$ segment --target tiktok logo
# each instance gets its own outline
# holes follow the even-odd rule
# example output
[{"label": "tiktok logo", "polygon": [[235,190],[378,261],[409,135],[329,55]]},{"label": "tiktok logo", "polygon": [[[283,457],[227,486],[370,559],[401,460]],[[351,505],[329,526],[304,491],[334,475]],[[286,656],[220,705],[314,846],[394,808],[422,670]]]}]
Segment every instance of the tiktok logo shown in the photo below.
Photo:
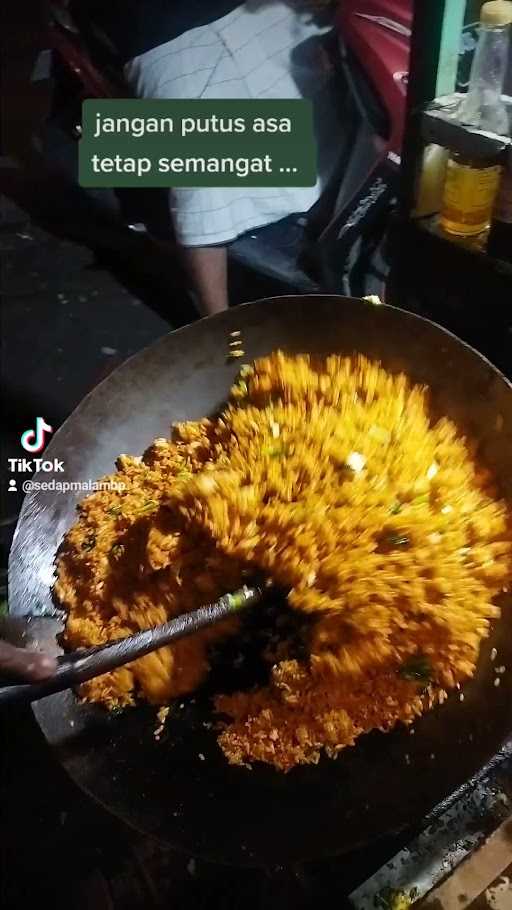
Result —
[{"label": "tiktok logo", "polygon": [[52,434],[53,428],[45,422],[44,417],[36,417],[36,429],[28,429],[21,434],[21,444],[25,451],[32,453],[36,453],[41,452],[44,447],[46,434]]}]

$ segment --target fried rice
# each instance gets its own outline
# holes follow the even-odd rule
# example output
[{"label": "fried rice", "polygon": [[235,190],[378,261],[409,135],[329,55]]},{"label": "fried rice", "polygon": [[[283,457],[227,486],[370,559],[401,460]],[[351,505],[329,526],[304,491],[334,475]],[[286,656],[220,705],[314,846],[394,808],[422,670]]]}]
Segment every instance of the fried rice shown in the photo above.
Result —
[{"label": "fried rice", "polygon": [[[370,729],[389,730],[399,722],[410,723],[474,673],[481,641],[500,612],[495,599],[504,587],[512,567],[512,525],[506,504],[498,499],[491,475],[476,460],[476,448],[448,418],[431,418],[428,391],[360,356],[316,359],[277,352],[243,368],[224,411],[214,418],[174,425],[171,439],[156,439],[142,458],[121,455],[113,479],[125,489],[103,489],[82,501],[77,522],[67,534],[58,555],[54,595],[67,612],[66,641],[69,647],[92,646],[150,627],[232,591],[258,571],[287,593],[289,607],[308,618],[307,653],[297,657],[284,641],[269,666],[267,685],[215,697],[215,709],[224,720],[218,741],[230,763],[250,765],[259,759],[285,771],[300,763],[317,763],[323,750],[332,758]],[[143,699],[160,706],[194,690],[209,673],[211,645],[237,633],[239,620],[231,619],[82,685],[81,697],[116,709]]]}]

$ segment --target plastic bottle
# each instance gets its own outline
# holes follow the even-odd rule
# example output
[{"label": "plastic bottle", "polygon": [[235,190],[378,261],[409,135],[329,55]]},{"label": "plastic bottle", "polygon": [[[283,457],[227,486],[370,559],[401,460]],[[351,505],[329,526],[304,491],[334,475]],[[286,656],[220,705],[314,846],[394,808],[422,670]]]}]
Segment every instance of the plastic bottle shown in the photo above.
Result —
[{"label": "plastic bottle", "polygon": [[479,38],[472,65],[468,91],[457,112],[457,119],[480,129],[508,136],[510,127],[507,109],[502,97],[503,84],[507,70],[510,39],[510,25],[512,21],[512,0],[490,0],[481,7]]},{"label": "plastic bottle", "polygon": [[450,157],[447,166],[440,218],[440,226],[446,233],[461,237],[475,237],[489,230],[495,201],[497,196],[503,169],[496,158],[482,158],[465,153],[453,152]]},{"label": "plastic bottle", "polygon": [[[482,5],[480,20],[481,24],[478,42],[472,67],[468,92],[457,113],[457,120],[482,130],[507,136],[509,132],[509,118],[506,106],[502,98],[502,89],[507,68],[512,18],[512,2],[508,0],[490,0]],[[447,165],[440,219],[441,230],[458,237],[473,238],[488,232],[499,188],[502,171],[499,154],[494,155],[487,150],[482,150],[478,137],[468,135],[461,143],[461,147],[452,150]]]}]

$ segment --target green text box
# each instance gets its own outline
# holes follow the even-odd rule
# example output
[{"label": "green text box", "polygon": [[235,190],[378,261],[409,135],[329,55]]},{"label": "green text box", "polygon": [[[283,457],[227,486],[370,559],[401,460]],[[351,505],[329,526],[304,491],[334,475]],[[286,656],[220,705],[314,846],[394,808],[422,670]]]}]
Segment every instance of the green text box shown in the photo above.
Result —
[{"label": "green text box", "polygon": [[227,187],[243,185],[247,187],[312,186],[316,181],[316,146],[314,138],[312,106],[309,100],[110,100],[88,100],[83,103],[83,120],[79,154],[79,182],[84,187]]}]

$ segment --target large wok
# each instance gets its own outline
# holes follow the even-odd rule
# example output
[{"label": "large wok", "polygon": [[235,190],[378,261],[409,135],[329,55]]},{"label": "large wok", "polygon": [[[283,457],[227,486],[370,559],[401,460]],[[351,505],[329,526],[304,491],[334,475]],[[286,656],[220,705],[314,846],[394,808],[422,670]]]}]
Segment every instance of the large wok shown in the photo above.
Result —
[{"label": "large wok", "polygon": [[[415,736],[402,727],[387,735],[374,733],[361,738],[355,747],[344,750],[337,761],[296,769],[285,775],[260,765],[251,770],[229,767],[204,722],[212,719],[205,699],[183,699],[170,716],[167,735],[159,742],[154,740],[155,710],[144,706],[110,716],[98,707],[78,704],[71,692],[52,696],[33,706],[37,721],[62,764],[78,784],[122,820],[172,846],[214,860],[239,864],[274,865],[340,853],[421,820],[433,807],[472,776],[499,747],[512,728],[512,644],[510,607],[505,603],[503,615],[483,647],[477,673],[461,702],[457,694],[415,724]],[[53,438],[44,455],[65,462],[65,480],[82,481],[109,473],[119,452],[141,453],[154,437],[167,434],[172,421],[200,418],[222,405],[240,363],[226,361],[229,331],[241,329],[246,361],[279,348],[292,352],[359,352],[380,359],[389,370],[405,370],[414,381],[430,385],[434,411],[449,415],[480,441],[480,454],[496,473],[503,494],[512,500],[512,386],[490,363],[462,342],[429,321],[396,309],[332,295],[267,299],[241,307],[173,332],[126,362],[89,394]],[[37,615],[52,610],[50,591],[54,554],[72,520],[79,495],[37,492],[26,496],[10,557],[10,612]],[[499,663],[508,667],[497,688],[489,652],[495,646]]]}]

